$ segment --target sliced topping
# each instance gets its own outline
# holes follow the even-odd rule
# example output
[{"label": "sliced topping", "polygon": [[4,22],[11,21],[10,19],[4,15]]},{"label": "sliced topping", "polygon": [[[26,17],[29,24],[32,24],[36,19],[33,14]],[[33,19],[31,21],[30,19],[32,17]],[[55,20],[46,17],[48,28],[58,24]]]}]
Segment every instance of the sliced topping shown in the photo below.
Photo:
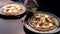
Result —
[{"label": "sliced topping", "polygon": [[49,18],[45,18],[45,20],[48,24],[49,23],[51,22],[47,19]]},{"label": "sliced topping", "polygon": [[18,10],[13,10],[13,12],[16,12]]},{"label": "sliced topping", "polygon": [[46,21],[41,21],[44,22]]},{"label": "sliced topping", "polygon": [[37,21],[33,20],[32,22],[35,23]]},{"label": "sliced topping", "polygon": [[13,11],[11,10],[7,11],[10,13]]},{"label": "sliced topping", "polygon": [[41,22],[45,22],[45,17],[41,17]]},{"label": "sliced topping", "polygon": [[41,26],[45,23],[41,23],[39,25]]},{"label": "sliced topping", "polygon": [[50,22],[50,23],[54,23],[51,19]]},{"label": "sliced topping", "polygon": [[34,23],[33,23],[35,27],[41,27],[38,25],[40,24],[36,22]]},{"label": "sliced topping", "polygon": [[17,9],[19,10],[23,9],[21,8],[21,7]]},{"label": "sliced topping", "polygon": [[51,23],[49,23],[49,26],[53,26],[53,24]]},{"label": "sliced topping", "polygon": [[51,26],[46,26],[44,25],[40,27],[45,28],[49,27]]},{"label": "sliced topping", "polygon": [[36,26],[36,27],[40,27],[38,23]]},{"label": "sliced topping", "polygon": [[40,21],[40,18],[35,18],[35,21]]},{"label": "sliced topping", "polygon": [[31,20],[34,24],[36,22],[35,19],[35,18]]},{"label": "sliced topping", "polygon": [[42,28],[46,28],[46,26],[41,26]]},{"label": "sliced topping", "polygon": [[44,16],[47,18],[50,16],[46,15]]},{"label": "sliced topping", "polygon": [[5,10],[8,11],[9,11],[9,9]]}]

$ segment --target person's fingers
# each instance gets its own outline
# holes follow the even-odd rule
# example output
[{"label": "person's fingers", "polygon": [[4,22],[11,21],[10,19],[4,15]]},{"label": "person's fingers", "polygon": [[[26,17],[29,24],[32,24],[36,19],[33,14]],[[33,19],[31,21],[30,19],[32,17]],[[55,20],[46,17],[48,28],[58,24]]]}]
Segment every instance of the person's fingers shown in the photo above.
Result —
[{"label": "person's fingers", "polygon": [[25,0],[24,3],[24,4],[28,4],[28,0]]},{"label": "person's fingers", "polygon": [[33,0],[33,1],[36,5],[36,6],[40,7],[39,6],[36,0]]}]

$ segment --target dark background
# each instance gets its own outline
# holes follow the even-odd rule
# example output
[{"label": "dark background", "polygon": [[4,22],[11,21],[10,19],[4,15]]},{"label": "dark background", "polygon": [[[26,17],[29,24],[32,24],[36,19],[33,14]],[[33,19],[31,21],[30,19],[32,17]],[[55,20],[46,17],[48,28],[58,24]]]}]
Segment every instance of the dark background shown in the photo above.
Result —
[{"label": "dark background", "polygon": [[[54,14],[60,18],[60,1],[58,0],[35,0],[37,1],[39,5],[38,10],[40,11],[44,11],[49,12]],[[14,0],[12,1],[17,1],[20,2],[18,0]],[[24,0],[22,0],[23,3]],[[21,1],[21,0],[20,0],[20,1]]]},{"label": "dark background", "polygon": [[46,11],[54,14],[60,18],[60,1],[58,0],[37,0],[37,1],[39,5],[38,10],[42,11]]}]

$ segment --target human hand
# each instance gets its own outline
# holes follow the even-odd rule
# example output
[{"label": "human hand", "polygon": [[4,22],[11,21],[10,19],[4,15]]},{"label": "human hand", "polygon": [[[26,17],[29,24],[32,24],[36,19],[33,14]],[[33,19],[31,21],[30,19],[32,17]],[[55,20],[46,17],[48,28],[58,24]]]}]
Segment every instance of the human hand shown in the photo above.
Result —
[{"label": "human hand", "polygon": [[[39,6],[36,0],[32,0],[35,4],[35,5],[39,7]],[[26,6],[29,2],[29,0],[25,0],[24,4],[25,2]]]}]

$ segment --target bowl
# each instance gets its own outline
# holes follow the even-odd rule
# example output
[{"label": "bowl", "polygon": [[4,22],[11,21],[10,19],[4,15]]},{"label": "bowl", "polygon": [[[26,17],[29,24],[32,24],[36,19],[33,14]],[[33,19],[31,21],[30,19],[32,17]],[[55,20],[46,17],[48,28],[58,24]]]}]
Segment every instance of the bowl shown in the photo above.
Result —
[{"label": "bowl", "polygon": [[56,26],[53,30],[45,31],[40,31],[33,28],[29,25],[30,18],[33,16],[31,16],[29,19],[25,20],[24,21],[24,26],[29,30],[36,33],[55,33],[60,31],[59,25],[60,27],[59,23],[60,25],[60,20],[59,22],[60,19],[56,16],[55,15],[48,12],[38,11],[32,15],[34,16],[34,14],[35,14],[39,13],[40,15],[40,13],[49,15],[56,19],[57,23],[56,21]]},{"label": "bowl", "polygon": [[[0,11],[0,17],[1,15],[4,19],[6,17],[7,18],[11,18],[9,19],[13,18],[17,18],[25,15],[26,11],[26,9],[24,5],[25,4],[19,3],[21,4],[14,3],[16,4],[12,3],[10,4],[6,4],[1,6]],[[14,14],[13,15],[13,11],[9,13],[7,10],[8,14],[5,13],[7,12],[3,13],[4,11],[2,13],[3,8],[8,6],[12,6],[11,5],[16,7],[17,5],[20,6],[24,7],[23,8],[22,11],[18,11],[18,9],[16,13],[16,10]],[[9,8],[7,9],[11,9],[13,8]],[[21,7],[19,7],[19,8],[20,8]],[[6,11],[6,8],[5,9]],[[14,9],[15,9],[15,8],[14,7]],[[18,13],[17,14],[17,12],[18,12]]]}]

